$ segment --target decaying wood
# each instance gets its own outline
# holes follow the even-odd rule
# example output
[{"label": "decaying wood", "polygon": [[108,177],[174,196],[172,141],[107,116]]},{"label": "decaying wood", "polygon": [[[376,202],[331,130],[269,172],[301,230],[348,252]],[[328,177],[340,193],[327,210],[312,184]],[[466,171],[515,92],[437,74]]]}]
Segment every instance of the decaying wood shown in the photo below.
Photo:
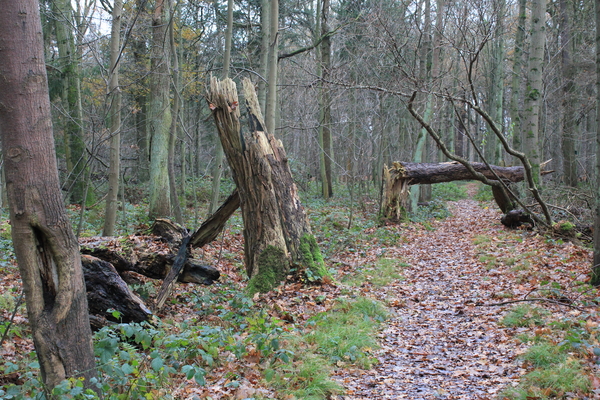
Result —
[{"label": "decaying wood", "polygon": [[158,293],[154,308],[154,312],[158,312],[162,308],[175,283],[180,276],[184,266],[188,258],[188,244],[190,241],[190,236],[186,234],[181,243],[179,249],[172,266],[165,278]]},{"label": "decaying wood", "polygon": [[[239,192],[244,228],[245,265],[248,276],[252,277],[259,269],[259,258],[265,249],[270,247],[282,250],[287,255],[285,240],[280,224],[278,206],[273,185],[272,170],[265,156],[271,152],[261,115],[249,114],[251,129],[242,132],[240,121],[241,116],[236,85],[230,78],[220,81],[213,77],[208,98],[227,160],[233,171],[233,177]],[[290,269],[284,263],[281,268]]]},{"label": "decaying wood", "polygon": [[[463,165],[457,162],[428,163],[394,162],[391,168],[387,168],[392,180],[407,179],[409,185],[422,184],[430,184],[462,180],[469,180],[474,178],[470,171]],[[524,168],[521,166],[505,167],[497,166],[491,166],[498,176],[508,182],[519,182],[524,180]],[[496,179],[496,175],[483,163],[473,162],[472,165],[475,171],[482,173],[487,179]],[[541,174],[548,173],[550,171],[545,171]]]},{"label": "decaying wood", "polygon": [[261,274],[262,265],[276,265],[275,280],[282,281],[289,271],[292,264],[302,264],[303,257],[300,251],[300,240],[304,234],[310,234],[310,227],[297,193],[281,142],[275,139],[271,132],[266,132],[265,125],[252,83],[248,79],[244,79],[244,96],[248,110],[249,130],[241,130],[240,115],[236,85],[231,79],[219,81],[213,77],[207,97],[227,160],[233,171],[233,177],[238,190],[244,226],[244,242],[246,271],[251,278]]},{"label": "decaying wood", "polygon": [[191,237],[189,244],[192,247],[201,247],[217,238],[217,237],[223,229],[227,221],[240,205],[240,197],[237,188],[216,211],[210,216],[206,220]]},{"label": "decaying wood", "polygon": [[[88,247],[90,244],[82,244],[81,253],[94,256],[111,263],[122,276],[127,272],[134,272],[153,279],[165,279],[173,264],[176,256],[171,253],[154,253],[146,251],[138,251],[130,256],[133,262],[128,260],[116,250],[112,250],[98,243],[103,243],[99,240],[93,243],[100,247]],[[201,264],[193,260],[188,259],[184,264],[183,269],[178,279],[179,282],[209,285],[218,279],[220,275],[219,271],[215,268],[209,265]]]},{"label": "decaying wood", "polygon": [[523,210],[511,210],[505,214],[501,219],[501,223],[506,226],[510,228],[516,228],[524,224],[528,224],[532,226],[534,225],[534,222],[530,215],[526,214]]},{"label": "decaying wood", "polygon": [[[118,322],[140,322],[149,319],[152,313],[140,298],[136,296],[122,279],[112,264],[92,256],[86,255],[81,256],[88,301],[88,308],[91,315],[95,316],[92,320],[93,325],[96,329],[102,320]],[[119,317],[117,318],[107,311],[110,309],[118,311]]]}]

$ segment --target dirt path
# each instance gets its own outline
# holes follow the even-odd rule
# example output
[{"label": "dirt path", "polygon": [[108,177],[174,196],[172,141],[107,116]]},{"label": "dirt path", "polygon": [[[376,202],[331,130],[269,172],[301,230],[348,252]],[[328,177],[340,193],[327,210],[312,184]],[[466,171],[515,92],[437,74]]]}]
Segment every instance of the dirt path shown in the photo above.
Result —
[{"label": "dirt path", "polygon": [[[381,334],[382,349],[377,353],[379,364],[369,371],[354,371],[338,378],[349,391],[342,399],[492,399],[503,387],[519,377],[520,373],[513,360],[515,356],[514,341],[510,340],[507,333],[496,325],[503,309],[496,307],[477,307],[476,304],[490,302],[495,288],[501,286],[502,274],[497,271],[489,271],[477,260],[475,237],[483,234],[490,235],[503,228],[498,224],[499,214],[494,211],[482,208],[472,199],[451,204],[452,217],[433,223],[433,230],[408,233],[406,244],[388,250],[386,256],[402,259],[412,266],[403,271],[405,280],[394,286],[385,289],[385,295],[395,307],[396,314]],[[372,296],[383,296],[383,293],[371,293]]]}]

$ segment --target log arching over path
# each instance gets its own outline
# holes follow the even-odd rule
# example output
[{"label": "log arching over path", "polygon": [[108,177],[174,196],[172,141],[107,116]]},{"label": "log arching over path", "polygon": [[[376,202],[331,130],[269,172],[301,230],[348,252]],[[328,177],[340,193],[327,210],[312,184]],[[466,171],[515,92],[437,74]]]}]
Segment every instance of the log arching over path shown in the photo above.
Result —
[{"label": "log arching over path", "polygon": [[[428,184],[475,179],[470,171],[463,165],[457,162],[428,163],[394,162],[391,168],[384,165],[382,188],[382,195],[380,209],[380,214],[383,219],[396,221],[400,219],[406,208],[406,197],[408,193],[408,186],[418,184]],[[504,167],[491,165],[491,169],[484,163],[473,162],[471,164],[476,172],[483,174],[486,178],[494,180],[499,178],[507,182],[520,182],[526,178],[523,166]],[[542,171],[542,175],[553,171]]]},{"label": "log arching over path", "polygon": [[[466,180],[473,179],[473,175],[467,169],[465,166],[457,162],[428,163],[394,162],[392,167],[388,169],[391,180],[407,180],[408,185],[423,184],[430,184],[454,181],[459,180]],[[524,180],[524,168],[521,166],[503,167],[491,165],[491,167],[500,178],[510,182],[519,182]],[[476,171],[482,173],[487,179],[496,179],[496,175],[483,163],[473,162],[471,164]]]},{"label": "log arching over path", "polygon": [[299,200],[282,143],[266,131],[264,122],[253,85],[249,79],[244,79],[244,97],[248,110],[249,130],[241,130],[240,115],[236,85],[230,78],[222,81],[212,78],[207,100],[212,111],[227,160],[233,172],[233,177],[238,191],[244,225],[244,241],[246,270],[250,278],[251,291],[267,291],[283,281],[293,268],[306,274],[308,278],[318,279],[326,274],[322,257],[311,231],[304,209]]}]

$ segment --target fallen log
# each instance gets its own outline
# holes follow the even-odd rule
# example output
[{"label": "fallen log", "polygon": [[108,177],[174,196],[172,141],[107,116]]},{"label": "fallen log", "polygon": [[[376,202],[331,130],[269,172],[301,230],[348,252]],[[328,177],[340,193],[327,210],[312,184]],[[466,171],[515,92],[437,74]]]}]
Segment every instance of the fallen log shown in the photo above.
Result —
[{"label": "fallen log", "polygon": [[[409,186],[417,184],[431,184],[463,180],[470,180],[475,178],[471,172],[462,164],[454,162],[431,163],[394,162],[391,167],[384,166],[383,171],[380,210],[381,219],[387,221],[400,221],[407,211]],[[523,166],[504,167],[491,165],[490,167],[483,163],[473,162],[471,164],[475,171],[480,173],[490,180],[500,179],[507,183],[520,182],[526,178]],[[495,198],[503,212],[509,211],[508,206],[510,199],[503,198],[495,192]],[[554,172],[549,170],[542,170],[542,175]]]},{"label": "fallen log", "polygon": [[[81,253],[86,255],[90,255],[111,263],[122,277],[128,272],[134,272],[152,279],[165,279],[175,260],[176,255],[169,253],[150,253],[143,251],[138,252],[132,256],[133,262],[129,261],[121,254],[119,250],[112,250],[106,247],[88,247],[82,244]],[[194,283],[206,285],[210,285],[220,278],[220,272],[215,268],[209,265],[201,264],[193,260],[188,259],[184,264],[183,269],[177,280],[183,283]]]},{"label": "fallen log", "polygon": [[[152,313],[142,300],[134,294],[120,276],[114,266],[110,263],[89,255],[83,255],[81,258],[86,287],[89,311],[94,328],[99,328],[105,323],[101,321],[126,322],[141,322],[147,320],[151,317]],[[114,310],[118,312],[118,317],[117,317],[107,310]]]},{"label": "fallen log", "polygon": [[[430,163],[394,162],[391,168],[387,168],[390,174],[390,179],[395,180],[406,180],[408,185],[423,184],[430,184],[455,181],[460,180],[469,180],[474,178],[470,171],[463,165],[457,162],[453,161],[454,162]],[[491,169],[484,163],[473,162],[471,164],[476,172],[482,173],[486,178],[497,180],[496,175],[501,179],[510,182],[519,182],[525,180],[524,167],[520,166],[504,167],[491,165]],[[552,172],[546,170],[541,172],[542,175]]]},{"label": "fallen log", "polygon": [[158,294],[154,307],[154,311],[157,312],[162,308],[175,283],[178,279],[188,258],[188,244],[190,240],[190,236],[185,236],[182,241],[179,249],[172,266],[165,278]]}]

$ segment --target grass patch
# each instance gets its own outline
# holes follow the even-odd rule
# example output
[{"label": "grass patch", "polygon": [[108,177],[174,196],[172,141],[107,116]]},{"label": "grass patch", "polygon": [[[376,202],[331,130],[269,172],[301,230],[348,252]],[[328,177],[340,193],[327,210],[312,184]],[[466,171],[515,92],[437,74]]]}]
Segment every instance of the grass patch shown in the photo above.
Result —
[{"label": "grass patch", "polygon": [[501,324],[507,327],[518,327],[537,326],[541,326],[545,324],[545,318],[549,313],[545,310],[541,308],[531,306],[527,304],[522,304],[516,306],[501,319]]},{"label": "grass patch", "polygon": [[529,348],[526,353],[523,354],[522,359],[535,367],[546,367],[566,361],[567,355],[559,350],[560,348],[549,343],[540,343]]},{"label": "grass patch", "polygon": [[368,265],[359,270],[357,274],[352,276],[344,282],[352,286],[359,286],[365,283],[369,283],[376,287],[382,287],[387,285],[396,280],[399,280],[403,278],[400,272],[402,268],[408,267],[408,264],[401,262],[396,259],[381,258],[373,265]]},{"label": "grass patch", "polygon": [[512,400],[545,399],[567,398],[566,394],[584,393],[589,391],[591,385],[589,377],[585,373],[584,369],[581,362],[571,359],[543,369],[539,368],[532,371],[525,375],[517,387],[508,389],[501,394],[500,398],[507,398]]},{"label": "grass patch", "polygon": [[319,314],[310,319],[307,324],[315,326],[305,337],[307,343],[316,347],[318,353],[324,356],[333,364],[346,363],[355,364],[363,368],[369,368],[376,361],[370,354],[371,350],[377,347],[377,342],[374,336],[379,323],[383,322],[387,317],[387,311],[380,302],[366,298],[359,298],[355,300],[339,300],[332,312]]},{"label": "grass patch", "polygon": [[489,236],[483,235],[476,235],[473,240],[474,245],[478,246],[482,244],[488,244],[492,242],[492,240]]}]

